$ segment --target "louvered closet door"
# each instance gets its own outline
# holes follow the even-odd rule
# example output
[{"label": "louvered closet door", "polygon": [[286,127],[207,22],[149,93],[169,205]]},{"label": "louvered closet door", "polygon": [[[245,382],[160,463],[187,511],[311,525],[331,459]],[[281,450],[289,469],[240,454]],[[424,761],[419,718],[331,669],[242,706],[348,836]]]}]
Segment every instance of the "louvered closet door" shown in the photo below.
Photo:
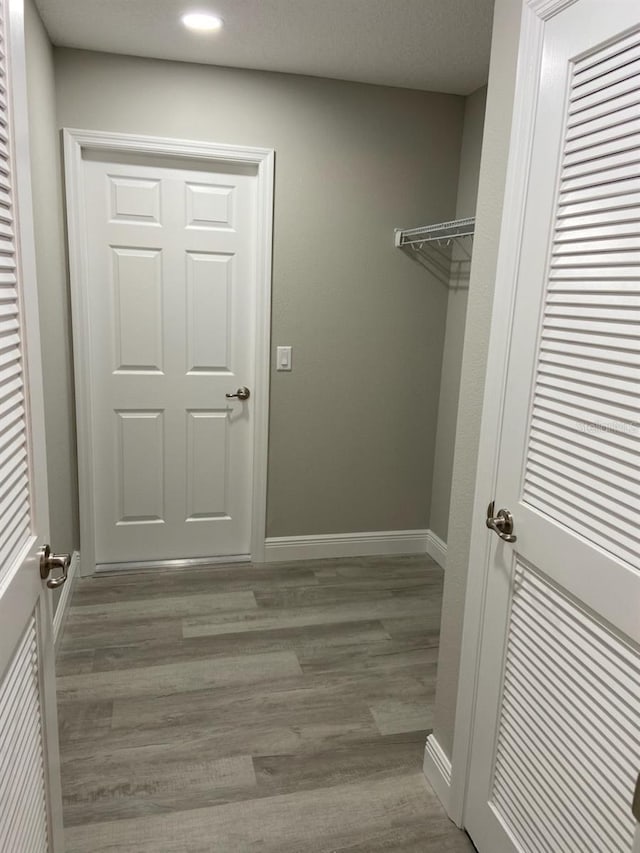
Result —
[{"label": "louvered closet door", "polygon": [[50,594],[39,578],[37,553],[48,534],[41,377],[30,194],[28,177],[29,159],[25,120],[26,114],[23,19],[21,1],[0,2],[0,852],[5,853],[62,853],[60,784],[59,780]]},{"label": "louvered closet door", "polygon": [[580,0],[546,21],[527,197],[518,201],[525,212],[503,421],[496,501],[513,512],[517,541],[509,545],[494,537],[487,594],[466,825],[481,853],[631,853],[637,829],[630,809],[640,762],[640,11],[637,2]]}]

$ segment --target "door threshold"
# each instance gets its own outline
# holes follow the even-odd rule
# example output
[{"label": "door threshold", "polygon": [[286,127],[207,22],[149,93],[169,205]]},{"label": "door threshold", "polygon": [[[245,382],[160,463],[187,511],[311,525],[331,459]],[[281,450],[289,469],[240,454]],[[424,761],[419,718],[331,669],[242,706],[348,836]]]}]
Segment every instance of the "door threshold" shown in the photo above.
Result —
[{"label": "door threshold", "polygon": [[200,558],[139,561],[97,564],[95,570],[95,574],[105,574],[124,571],[135,571],[139,572],[150,571],[167,571],[184,569],[203,568],[210,566],[231,563],[246,563],[251,561],[251,556],[247,554],[239,555],[215,556]]}]

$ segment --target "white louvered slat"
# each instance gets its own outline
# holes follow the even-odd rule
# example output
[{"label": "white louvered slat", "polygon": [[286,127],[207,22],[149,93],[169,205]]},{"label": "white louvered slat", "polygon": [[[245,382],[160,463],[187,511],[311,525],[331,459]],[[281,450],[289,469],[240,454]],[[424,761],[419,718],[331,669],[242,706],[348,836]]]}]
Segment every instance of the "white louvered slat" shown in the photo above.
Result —
[{"label": "white louvered slat", "polygon": [[554,411],[548,411],[539,405],[534,411],[532,420],[531,441],[540,434],[553,444],[557,434],[559,447],[563,441],[571,446],[575,452],[587,459],[594,465],[601,465],[605,471],[615,465],[614,470],[618,470],[616,463],[622,466],[624,472],[635,482],[635,473],[640,467],[638,458],[634,451],[632,440],[623,433],[614,432],[602,433],[596,426],[590,430],[584,430],[576,427],[575,420],[569,415],[564,416]]},{"label": "white louvered slat", "polygon": [[624,135],[620,138],[607,141],[602,141],[592,146],[579,146],[570,151],[565,154],[565,161],[567,166],[577,166],[597,159],[606,157],[624,152],[630,152],[632,157],[637,150],[637,143],[635,139],[635,124],[633,128],[629,129],[625,128]]},{"label": "white louvered slat", "polygon": [[0,815],[0,850],[15,853],[47,853],[49,845],[46,811],[46,796],[42,725],[42,711],[40,703],[36,623],[33,616],[0,685]]},{"label": "white louvered slat", "polygon": [[0,57],[0,473],[0,507],[3,513],[0,518],[0,577],[11,568],[14,559],[26,542],[31,527],[29,489],[25,474],[26,469],[27,425],[26,421],[23,370],[24,362],[23,351],[21,309],[17,286],[16,269],[17,268],[13,196],[14,186],[8,128],[9,124],[6,93],[6,59],[3,51]]},{"label": "white louvered slat", "polygon": [[617,95],[618,87],[634,81],[640,71],[640,48],[636,42],[635,46],[631,47],[625,52],[598,67],[599,73],[585,79],[579,72],[575,74],[570,101],[572,105],[579,105],[591,97],[605,98],[610,97],[612,88]]},{"label": "white louvered slat", "polygon": [[600,198],[582,202],[576,202],[564,205],[559,208],[557,216],[560,220],[565,219],[570,221],[558,223],[562,227],[572,227],[571,220],[575,218],[581,223],[580,217],[600,217],[603,222],[636,220],[635,213],[640,203],[640,193],[624,193],[625,185],[622,181],[618,195],[604,199]]},{"label": "white louvered slat", "polygon": [[634,480],[640,473],[640,465],[628,467],[613,457],[602,459],[575,444],[568,443],[562,435],[558,437],[557,447],[553,440],[553,436],[544,429],[545,424],[541,422],[541,428],[532,429],[531,451],[541,466],[551,466],[565,472],[570,479],[575,479],[582,472],[596,484],[607,483],[609,489],[614,488],[625,493],[634,494]]},{"label": "white louvered slat", "polygon": [[[584,462],[584,474],[591,480],[593,490],[614,499],[614,503],[621,493],[626,494],[628,506],[638,508],[638,500],[633,491],[633,484],[621,477],[616,477],[608,473],[605,480],[605,471]],[[550,452],[548,447],[543,445],[531,450],[540,468],[555,473],[568,481],[581,485],[582,481],[580,468],[572,457],[566,458],[563,454]]]},{"label": "white louvered slat", "polygon": [[640,651],[619,638],[617,634],[596,620],[546,579],[520,564],[516,572],[508,633],[508,643],[492,800],[525,851],[545,851],[617,853],[631,849],[635,825],[628,802],[640,761],[640,732],[637,726],[637,709],[640,704]]},{"label": "white louvered slat", "polygon": [[[640,235],[640,35],[636,32],[575,66],[570,97],[570,115],[560,177],[560,189],[543,319],[523,491],[523,500],[637,567],[640,563],[640,538],[633,514],[640,511],[640,394]],[[603,510],[617,520],[613,527],[602,522]]]},{"label": "white louvered slat", "polygon": [[550,351],[569,352],[578,352],[585,358],[590,358],[583,350],[588,350],[592,357],[609,358],[615,356],[621,359],[626,359],[628,363],[632,363],[633,354],[637,352],[637,343],[633,337],[620,336],[613,340],[607,336],[594,334],[586,329],[573,330],[573,335],[567,335],[563,329],[546,329],[541,342],[541,348],[546,346]]},{"label": "white louvered slat", "polygon": [[587,370],[598,370],[598,365],[602,365],[603,372],[609,371],[613,375],[627,376],[629,370],[640,366],[640,352],[618,348],[615,353],[615,361],[611,356],[612,352],[600,352],[596,346],[582,346],[578,343],[574,344],[557,340],[547,337],[542,341],[539,358],[541,363],[552,362],[556,364],[565,364]]},{"label": "white louvered slat", "polygon": [[[548,767],[549,754],[556,750],[566,749],[566,744],[559,743],[552,729],[540,726],[538,739],[532,742],[530,732],[537,722],[531,719],[531,714],[527,705],[507,697],[505,703],[514,716],[521,716],[530,724],[521,734],[514,731],[512,725],[506,723],[502,732],[504,742],[511,750],[520,749],[526,757],[521,768],[521,793],[527,790],[527,771],[536,773],[546,786],[547,792],[552,794],[551,802],[545,800],[545,794],[541,791],[536,795],[537,806],[543,814],[545,810],[553,814],[554,821],[543,828],[549,836],[555,829],[556,843],[561,840],[562,846],[556,849],[569,850],[571,839],[575,837],[578,830],[576,816],[571,813],[571,800],[578,793],[573,778],[567,770],[561,770],[557,776]],[[585,806],[588,814],[587,825],[592,836],[600,839],[600,851],[618,853],[606,830],[606,822],[590,792],[586,796]],[[505,751],[500,756],[502,765],[506,769],[509,762]]]},{"label": "white louvered slat", "polygon": [[[530,707],[532,728],[539,728],[544,734],[544,742],[556,742],[560,755],[571,743],[574,755],[573,763],[582,772],[602,773],[608,777],[618,798],[613,808],[618,819],[624,818],[625,804],[633,784],[633,777],[625,760],[625,751],[610,742],[602,732],[603,717],[597,706],[584,714],[580,704],[580,662],[569,654],[564,659],[558,656],[556,649],[563,647],[564,639],[552,630],[548,638],[553,641],[547,649],[547,638],[541,642],[532,634],[514,624],[510,652],[517,661],[529,654],[530,662],[526,669],[518,673],[518,690],[504,697],[514,705],[523,704],[522,715],[528,714],[523,708]],[[552,702],[540,720],[537,714],[536,689],[538,680],[548,681],[549,698]],[[591,741],[584,739],[585,727],[594,729]],[[597,811],[602,807],[607,814],[609,806],[606,802],[599,807],[594,802],[590,809]],[[583,796],[593,801],[593,789],[588,788]],[[626,768],[620,776],[615,768],[621,763]],[[525,608],[529,620],[536,609]],[[629,726],[622,726],[624,735],[628,733]]]},{"label": "white louvered slat", "polygon": [[567,134],[567,140],[574,141],[587,135],[614,127],[621,123],[637,119],[640,102],[640,94],[633,93],[621,99],[617,99],[615,104],[610,104],[608,110],[604,113],[599,113],[588,118],[584,117],[582,121],[569,126]]},{"label": "white louvered slat", "polygon": [[[556,224],[559,243],[561,239],[574,239],[575,232],[584,229],[617,228],[621,225],[638,225],[633,204],[617,209],[588,211],[579,215],[572,214],[564,219],[559,218]],[[584,239],[589,238],[588,233]]]},{"label": "white louvered slat", "polygon": [[564,179],[561,190],[561,201],[567,193],[574,190],[599,186],[615,181],[621,181],[636,178],[640,170],[640,155],[635,162],[624,162],[617,165],[609,161],[597,163],[598,168],[594,169],[577,171],[571,176],[567,175]]},{"label": "white louvered slat", "polygon": [[[533,723],[549,742],[554,742],[564,727],[575,752],[575,763],[584,773],[591,765],[596,773],[609,774],[612,759],[618,762],[624,761],[624,755],[618,751],[611,752],[611,744],[599,735],[600,718],[590,710],[584,716],[573,700],[569,698],[563,709],[562,719],[565,725],[559,726],[558,709],[563,706],[563,691],[554,673],[549,679],[549,694],[554,704],[547,708],[548,715]],[[535,680],[544,676],[544,671],[540,671],[538,659],[532,656],[530,670],[523,673],[519,681],[519,692],[517,696],[511,694],[506,701],[510,701],[513,705],[520,706],[522,700],[533,714],[537,704],[535,692]],[[621,780],[614,775],[611,779],[612,788],[619,796],[619,801],[622,805],[628,797],[630,778],[628,774]],[[524,638],[514,634],[512,658],[522,655]],[[586,725],[594,728],[595,735],[591,744],[587,744],[580,735]],[[621,804],[616,810],[622,816],[624,809]],[[591,798],[593,792],[589,791],[587,795]],[[561,750],[566,749],[567,740]],[[574,816],[569,814],[568,820]]]},{"label": "white louvered slat", "polygon": [[623,63],[633,59],[640,44],[640,37],[637,31],[617,39],[607,46],[599,48],[595,53],[590,53],[581,59],[576,61],[574,67],[574,76],[577,84],[585,80],[590,80],[600,75],[603,71],[619,65],[618,58],[622,57]]},{"label": "white louvered slat", "polygon": [[540,373],[555,377],[560,380],[590,383],[596,387],[602,387],[608,389],[612,389],[634,395],[636,390],[634,381],[624,372],[617,373],[615,364],[608,364],[604,362],[593,361],[586,364],[576,364],[564,363],[556,357],[546,361],[541,357],[539,368]]},{"label": "white louvered slat", "polygon": [[10,506],[10,514],[3,521],[1,532],[3,540],[3,544],[0,550],[0,559],[7,560],[15,551],[18,544],[23,541],[28,530],[28,526],[24,516],[26,509],[28,509],[28,498],[26,491],[19,494],[14,500]]},{"label": "white louvered slat", "polygon": [[581,428],[590,428],[591,424],[604,424],[603,428],[608,428],[612,430],[627,430],[630,436],[636,431],[636,424],[635,417],[639,410],[637,401],[632,408],[626,406],[624,401],[617,405],[615,400],[608,402],[604,393],[596,393],[590,389],[583,390],[569,387],[569,382],[563,387],[558,387],[561,383],[554,385],[546,380],[541,373],[538,377],[537,393],[541,406],[546,406],[548,411],[566,414],[570,413],[581,421]]},{"label": "white louvered slat", "polygon": [[571,186],[571,182],[582,177],[592,178],[594,181],[598,181],[601,173],[608,170],[623,169],[629,166],[633,166],[640,162],[640,152],[626,150],[622,152],[614,152],[600,159],[594,159],[573,165],[564,164],[562,189]]},{"label": "white louvered slat", "polygon": [[632,34],[627,38],[619,40],[608,50],[604,49],[595,54],[587,60],[579,60],[575,62],[571,98],[572,102],[582,98],[586,92],[601,91],[622,79],[626,79],[638,73],[634,66],[640,59],[640,42],[637,32]]},{"label": "white louvered slat", "polygon": [[578,382],[572,379],[553,376],[539,369],[538,381],[540,394],[549,400],[573,401],[574,406],[591,412],[592,404],[597,405],[601,413],[611,417],[618,417],[622,419],[633,413],[640,413],[640,400],[631,393],[618,393],[610,386],[608,390],[593,382],[589,382],[585,374]]},{"label": "white louvered slat", "polygon": [[631,116],[627,116],[623,113],[610,115],[608,124],[599,120],[597,127],[580,135],[574,134],[567,142],[565,148],[566,155],[582,152],[588,153],[590,149],[617,140],[621,140],[621,144],[625,144],[623,140],[637,133],[640,126],[640,121],[635,108],[630,108]]},{"label": "white louvered slat", "polygon": [[579,470],[582,466],[585,472],[598,479],[614,479],[623,491],[633,490],[635,480],[640,474],[640,462],[636,460],[626,460],[612,448],[609,454],[602,454],[599,446],[595,452],[589,445],[588,441],[580,442],[576,440],[576,436],[560,427],[555,428],[537,416],[533,421],[531,433],[531,452],[545,455],[552,460],[558,459],[561,464],[572,466]]},{"label": "white louvered slat", "polygon": [[[601,171],[596,175],[591,175],[588,183],[583,177],[581,186],[574,188],[575,178],[569,186],[564,185],[560,198],[560,204],[565,205],[618,197],[638,192],[640,188],[640,180],[637,176],[637,168],[635,164],[624,169],[618,167]],[[636,171],[636,176],[628,175],[632,170]]]}]

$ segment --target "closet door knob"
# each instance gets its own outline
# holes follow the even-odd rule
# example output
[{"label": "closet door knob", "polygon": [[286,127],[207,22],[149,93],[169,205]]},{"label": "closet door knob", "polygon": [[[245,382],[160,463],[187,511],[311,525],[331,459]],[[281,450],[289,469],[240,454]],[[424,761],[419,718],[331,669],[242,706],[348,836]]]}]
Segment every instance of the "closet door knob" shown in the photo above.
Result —
[{"label": "closet door knob", "polygon": [[[71,559],[70,554],[52,554],[50,546],[47,544],[40,549],[40,575],[43,580],[49,578],[47,581],[47,587],[51,589],[55,589],[61,586],[66,582]],[[52,578],[48,577],[54,569],[59,569],[61,573],[57,576]]]},{"label": "closet door knob", "polygon": [[516,541],[517,537],[513,534],[514,524],[514,520],[510,511],[506,509],[500,509],[494,517],[494,502],[492,501],[487,508],[486,527],[494,531],[503,541],[511,543]]}]

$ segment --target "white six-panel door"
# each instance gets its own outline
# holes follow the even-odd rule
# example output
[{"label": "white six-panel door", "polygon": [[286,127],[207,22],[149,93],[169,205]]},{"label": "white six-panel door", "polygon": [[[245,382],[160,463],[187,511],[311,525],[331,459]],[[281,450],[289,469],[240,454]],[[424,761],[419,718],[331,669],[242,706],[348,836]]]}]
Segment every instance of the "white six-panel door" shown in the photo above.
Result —
[{"label": "white six-panel door", "polygon": [[516,542],[494,540],[487,593],[465,826],[482,853],[632,853],[636,826],[630,808],[640,759],[640,8],[635,0],[577,0],[545,22],[527,195],[514,201],[525,208],[502,426],[496,501],[514,514]]},{"label": "white six-panel door", "polygon": [[86,286],[89,309],[96,555],[98,565],[250,554],[253,445],[253,399],[226,398],[242,386],[254,390],[256,171],[240,167],[195,170],[192,164],[135,156],[85,156],[84,175],[88,272]]},{"label": "white six-panel door", "polygon": [[32,214],[24,52],[24,24],[22,0],[0,2],[0,474],[0,850],[7,853],[63,853],[62,818],[57,732],[51,593],[40,578],[38,553],[48,536],[48,512],[41,367]]}]

